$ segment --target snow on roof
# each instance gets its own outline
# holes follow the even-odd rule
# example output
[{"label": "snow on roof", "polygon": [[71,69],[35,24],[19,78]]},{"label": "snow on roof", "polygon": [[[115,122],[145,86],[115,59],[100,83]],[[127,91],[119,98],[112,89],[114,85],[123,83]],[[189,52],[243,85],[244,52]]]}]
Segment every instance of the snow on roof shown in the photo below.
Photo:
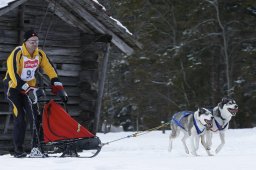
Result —
[{"label": "snow on roof", "polygon": [[[125,29],[127,33],[129,33],[131,35],[133,34],[126,28],[128,27],[126,27],[119,21],[111,16],[109,17],[116,22],[118,26],[119,26]],[[9,3],[17,0],[0,0],[0,9],[6,7],[8,4]],[[102,7],[102,10],[106,11],[106,8],[96,0],[91,0],[98,4]]]},{"label": "snow on roof", "polygon": [[0,8],[6,7],[8,4],[9,3],[17,0],[1,0],[0,3]]},{"label": "snow on roof", "polygon": [[118,25],[126,30],[126,32],[130,34],[131,36],[132,34],[124,25],[123,26],[121,22],[111,16],[110,17],[111,19],[115,21]]},{"label": "snow on roof", "polygon": [[[119,26],[125,29],[127,33],[129,33],[131,36],[132,34],[124,25],[123,26],[121,22],[111,16],[109,17],[116,22],[118,26]],[[101,6],[104,11],[106,11],[106,8],[96,0],[93,0],[93,1]]]},{"label": "snow on roof", "polygon": [[102,8],[102,9],[106,11],[106,8],[96,0],[92,0],[96,3],[99,4]]}]

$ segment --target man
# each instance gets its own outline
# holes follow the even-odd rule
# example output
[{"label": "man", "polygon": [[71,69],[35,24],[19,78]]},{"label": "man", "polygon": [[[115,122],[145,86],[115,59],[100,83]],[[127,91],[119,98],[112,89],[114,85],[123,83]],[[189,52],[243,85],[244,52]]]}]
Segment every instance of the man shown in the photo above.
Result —
[{"label": "man", "polygon": [[[13,121],[14,121],[13,137],[14,147],[14,157],[26,157],[27,154],[24,151],[23,145],[25,136],[26,126],[26,114],[29,116],[30,124],[35,125],[33,121],[37,121],[38,109],[38,105],[29,96],[35,95],[34,90],[36,85],[36,81],[35,76],[36,72],[40,67],[47,74],[51,81],[52,89],[53,94],[60,94],[62,98],[66,103],[67,97],[61,82],[59,81],[57,73],[45,53],[40,49],[38,49],[39,39],[36,33],[32,30],[25,32],[24,36],[24,40],[22,45],[15,48],[9,56],[7,60],[7,71],[4,80],[5,87],[6,91],[6,95],[8,100],[11,105],[14,117]],[[34,139],[32,143],[32,148],[37,146],[38,142],[39,141],[35,142],[35,135],[32,135]]]}]

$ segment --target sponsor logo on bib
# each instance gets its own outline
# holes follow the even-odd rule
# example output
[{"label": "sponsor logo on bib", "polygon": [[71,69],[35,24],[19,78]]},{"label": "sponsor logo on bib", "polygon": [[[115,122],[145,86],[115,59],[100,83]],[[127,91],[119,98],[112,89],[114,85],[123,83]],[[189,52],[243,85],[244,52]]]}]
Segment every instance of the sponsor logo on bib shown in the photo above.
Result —
[{"label": "sponsor logo on bib", "polygon": [[34,68],[38,66],[38,60],[28,60],[24,62],[24,68]]}]

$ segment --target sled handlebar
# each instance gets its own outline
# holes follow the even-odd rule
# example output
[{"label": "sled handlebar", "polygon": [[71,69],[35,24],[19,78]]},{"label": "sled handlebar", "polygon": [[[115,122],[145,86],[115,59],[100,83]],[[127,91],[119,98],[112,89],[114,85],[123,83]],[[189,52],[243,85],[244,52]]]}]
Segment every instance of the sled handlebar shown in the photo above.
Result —
[{"label": "sled handlebar", "polygon": [[53,100],[58,103],[65,103],[66,105],[67,101],[63,100],[59,95],[56,95],[60,98],[55,99],[57,98],[50,98],[46,97],[46,92],[50,92],[51,90],[51,88],[49,87],[39,87],[35,89],[38,89],[36,90],[40,92],[39,94],[41,95],[36,97],[39,97],[37,98],[37,102],[42,103],[47,103],[51,100]]},{"label": "sled handlebar", "polygon": [[40,103],[45,104],[51,101],[52,100],[54,100],[56,103],[63,104],[65,110],[68,111],[67,106],[67,102],[65,102],[61,99],[57,99],[43,98],[44,99],[40,99],[36,102]]},{"label": "sled handlebar", "polygon": [[41,103],[47,103],[51,100],[53,100],[58,103],[66,103],[60,99],[40,99],[36,102]]}]

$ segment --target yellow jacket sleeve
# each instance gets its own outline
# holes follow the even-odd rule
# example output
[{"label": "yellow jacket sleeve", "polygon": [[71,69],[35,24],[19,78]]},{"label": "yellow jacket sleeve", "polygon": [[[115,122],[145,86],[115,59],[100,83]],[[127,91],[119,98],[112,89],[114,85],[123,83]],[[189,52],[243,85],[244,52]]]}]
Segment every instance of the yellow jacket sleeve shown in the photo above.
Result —
[{"label": "yellow jacket sleeve", "polygon": [[54,67],[53,65],[46,55],[43,51],[39,49],[39,53],[42,58],[41,61],[40,66],[47,75],[51,80],[58,77],[57,72]]},{"label": "yellow jacket sleeve", "polygon": [[17,49],[14,49],[10,55],[7,60],[7,72],[9,76],[10,81],[11,79],[12,87],[19,89],[20,91],[21,89],[21,88],[26,82],[21,79],[18,73],[19,67],[19,59],[22,54],[21,54],[22,52],[20,48],[15,48]]}]

